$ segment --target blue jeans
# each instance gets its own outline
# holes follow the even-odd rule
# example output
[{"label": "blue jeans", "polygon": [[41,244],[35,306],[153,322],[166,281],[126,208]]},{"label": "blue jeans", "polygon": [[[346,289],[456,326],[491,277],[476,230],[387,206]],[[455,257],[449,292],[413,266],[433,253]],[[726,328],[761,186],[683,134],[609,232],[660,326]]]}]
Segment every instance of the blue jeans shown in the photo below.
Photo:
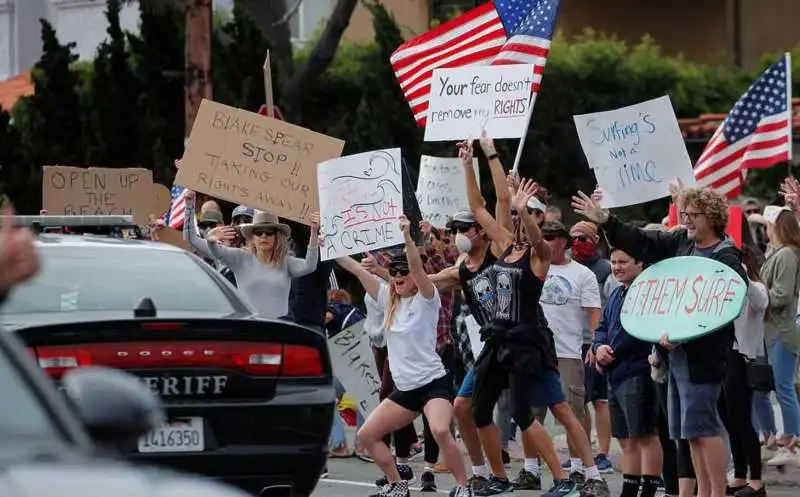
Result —
[{"label": "blue jeans", "polygon": [[779,340],[770,348],[769,359],[772,365],[775,382],[775,390],[783,419],[783,435],[800,436],[800,407],[794,385],[795,372],[797,368],[798,354],[791,352]]},{"label": "blue jeans", "polygon": [[[334,412],[333,426],[330,437],[330,447],[334,449],[347,446],[347,441],[344,422],[339,413],[338,408]],[[337,401],[341,401],[342,398],[346,391],[343,385],[338,378],[334,376],[334,384],[336,392]],[[359,409],[357,411],[357,427],[359,430],[364,423],[364,419]]]},{"label": "blue jeans", "polygon": [[[768,433],[768,434],[777,435],[777,429],[775,421],[774,412],[771,401],[771,395],[769,392],[757,391],[753,391],[752,410],[752,418],[754,427],[759,434]],[[761,356],[756,359],[758,363],[768,363],[766,356]]]}]

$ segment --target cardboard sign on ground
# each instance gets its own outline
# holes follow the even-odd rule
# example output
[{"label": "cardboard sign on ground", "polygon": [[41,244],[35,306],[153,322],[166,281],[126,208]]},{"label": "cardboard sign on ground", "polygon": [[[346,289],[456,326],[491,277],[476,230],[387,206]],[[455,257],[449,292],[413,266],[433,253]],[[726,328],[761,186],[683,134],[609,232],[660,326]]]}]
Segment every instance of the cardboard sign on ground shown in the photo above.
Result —
[{"label": "cardboard sign on ground", "polygon": [[153,206],[153,184],[152,171],[141,168],[86,168],[66,166],[43,166],[43,209],[52,215],[133,215],[137,224],[147,225]]},{"label": "cardboard sign on ground", "polygon": [[175,181],[178,185],[222,199],[260,209],[310,226],[310,215],[319,210],[317,180],[317,164],[340,156],[345,142],[294,125],[204,99],[200,107]]}]

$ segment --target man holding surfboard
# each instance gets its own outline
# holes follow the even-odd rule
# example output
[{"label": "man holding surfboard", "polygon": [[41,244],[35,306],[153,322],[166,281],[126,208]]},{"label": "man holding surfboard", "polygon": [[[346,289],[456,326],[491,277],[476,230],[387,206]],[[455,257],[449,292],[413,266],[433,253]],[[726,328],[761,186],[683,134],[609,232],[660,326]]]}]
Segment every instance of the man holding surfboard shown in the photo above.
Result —
[{"label": "man holding surfboard", "polygon": [[[670,435],[673,440],[685,439],[689,441],[697,475],[698,495],[705,497],[723,497],[726,491],[725,452],[717,410],[717,404],[726,370],[726,357],[732,346],[735,334],[732,321],[720,327],[697,328],[693,335],[683,334],[683,342],[677,343],[669,340],[670,327],[672,319],[665,315],[662,329],[653,331],[661,347],[668,351],[669,371],[669,394],[668,411]],[[680,256],[691,256],[709,258],[727,266],[737,273],[746,284],[747,278],[743,268],[741,253],[726,233],[728,218],[727,203],[723,195],[706,188],[684,189],[679,185],[672,189],[673,200],[679,209],[681,223],[686,228],[670,232],[645,231],[621,221],[600,205],[603,191],[597,189],[591,197],[580,191],[571,199],[575,212],[600,225],[605,232],[609,243],[646,264],[653,264],[665,259]]]}]

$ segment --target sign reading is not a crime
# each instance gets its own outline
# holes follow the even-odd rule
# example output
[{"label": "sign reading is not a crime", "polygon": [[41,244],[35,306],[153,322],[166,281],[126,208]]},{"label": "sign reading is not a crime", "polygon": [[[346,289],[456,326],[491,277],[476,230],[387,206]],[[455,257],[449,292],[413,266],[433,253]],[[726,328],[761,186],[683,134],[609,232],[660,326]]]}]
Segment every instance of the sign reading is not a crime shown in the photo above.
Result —
[{"label": "sign reading is not a crime", "polygon": [[319,210],[316,167],[318,163],[340,156],[345,142],[294,125],[204,99],[201,104],[186,146],[182,165],[175,179],[176,184],[219,198],[270,212],[285,218],[310,225],[310,215]]},{"label": "sign reading is not a crime", "polygon": [[686,256],[666,259],[650,267],[640,274],[631,285],[626,295],[621,312],[621,323],[628,334],[645,341],[657,343],[665,333],[672,342],[688,341],[708,334],[735,320],[739,315],[747,297],[747,285],[740,275],[726,264],[704,257]]}]

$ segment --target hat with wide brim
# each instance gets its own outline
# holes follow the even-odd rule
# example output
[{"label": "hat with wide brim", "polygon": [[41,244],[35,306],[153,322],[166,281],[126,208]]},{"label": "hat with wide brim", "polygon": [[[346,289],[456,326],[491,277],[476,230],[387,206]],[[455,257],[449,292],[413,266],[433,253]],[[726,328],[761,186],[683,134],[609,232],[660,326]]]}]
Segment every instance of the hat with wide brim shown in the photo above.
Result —
[{"label": "hat with wide brim", "polygon": [[256,211],[254,215],[252,223],[240,225],[239,230],[244,238],[248,239],[252,236],[253,232],[256,228],[275,229],[279,230],[287,237],[291,235],[291,228],[286,224],[279,222],[279,218],[276,215],[262,211]]}]

